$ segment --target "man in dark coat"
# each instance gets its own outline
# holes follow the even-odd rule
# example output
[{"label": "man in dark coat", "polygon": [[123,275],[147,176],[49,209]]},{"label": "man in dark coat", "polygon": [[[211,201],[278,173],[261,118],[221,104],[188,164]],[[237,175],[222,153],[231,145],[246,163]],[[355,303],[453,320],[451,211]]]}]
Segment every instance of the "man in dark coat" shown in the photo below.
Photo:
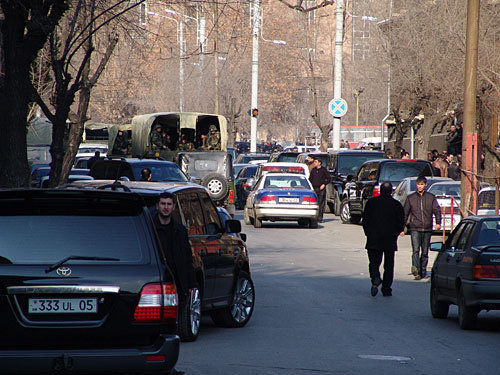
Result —
[{"label": "man in dark coat", "polygon": [[[363,228],[367,239],[365,248],[367,249],[369,260],[369,271],[372,284],[371,289],[371,295],[374,296],[378,293],[378,286],[382,283],[382,292],[384,296],[392,296],[392,290],[391,288],[394,275],[394,257],[397,250],[397,243],[398,235],[404,230],[404,213],[403,206],[396,200],[391,197],[393,187],[390,182],[384,182],[380,188],[380,196],[369,199],[365,207],[363,214]],[[380,274],[379,267],[384,257],[384,270],[383,279],[380,278]]]},{"label": "man in dark coat", "polygon": [[327,185],[331,182],[331,177],[327,169],[321,165],[321,159],[313,156],[312,167],[310,171],[309,179],[318,198],[318,222],[322,222],[325,204],[326,196],[326,189]]}]

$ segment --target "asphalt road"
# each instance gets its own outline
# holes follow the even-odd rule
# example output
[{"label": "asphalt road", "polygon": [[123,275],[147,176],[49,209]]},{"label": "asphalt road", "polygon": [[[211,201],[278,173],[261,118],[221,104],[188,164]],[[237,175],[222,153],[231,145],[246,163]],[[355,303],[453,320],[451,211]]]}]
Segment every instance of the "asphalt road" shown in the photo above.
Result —
[{"label": "asphalt road", "polygon": [[[406,236],[399,240],[392,297],[371,297],[367,255],[364,246],[365,238],[361,226],[341,223],[336,216],[326,213],[324,223],[317,229],[300,228],[294,223],[264,223],[264,228],[258,229],[242,224],[243,230],[248,236],[252,275],[256,290],[256,305],[253,317],[246,327],[239,329],[227,329],[215,327],[209,317],[204,317],[200,336],[195,343],[182,343],[177,368],[190,375],[231,374],[301,375],[310,374],[372,374],[419,374],[499,374],[500,357],[498,353],[500,334],[500,312],[483,312],[479,313],[478,330],[465,332],[457,326],[457,307],[451,306],[448,320],[432,319],[429,307],[429,281],[415,281],[409,273],[411,264],[410,237]],[[431,253],[429,271],[435,254]],[[237,218],[241,219],[241,211],[237,211]]]}]

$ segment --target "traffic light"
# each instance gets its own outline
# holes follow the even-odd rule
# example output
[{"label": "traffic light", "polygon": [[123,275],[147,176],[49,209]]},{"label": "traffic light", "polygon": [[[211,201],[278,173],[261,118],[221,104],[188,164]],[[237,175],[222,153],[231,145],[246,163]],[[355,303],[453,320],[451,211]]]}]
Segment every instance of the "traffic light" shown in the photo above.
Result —
[{"label": "traffic light", "polygon": [[258,116],[258,112],[259,112],[257,108],[253,108],[251,111],[251,113],[252,117],[256,117]]}]

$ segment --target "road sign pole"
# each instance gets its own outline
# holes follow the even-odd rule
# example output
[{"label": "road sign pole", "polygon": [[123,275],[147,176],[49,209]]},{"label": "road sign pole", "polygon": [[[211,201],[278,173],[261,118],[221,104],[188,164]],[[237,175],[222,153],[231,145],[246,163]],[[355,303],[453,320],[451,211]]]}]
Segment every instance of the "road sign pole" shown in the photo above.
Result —
[{"label": "road sign pole", "polygon": [[[334,98],[341,98],[342,82],[342,63],[343,45],[344,1],[342,0],[336,0],[336,9],[335,13],[336,17],[335,49],[334,83]],[[340,150],[340,117],[334,117],[333,124],[333,133],[332,146],[334,150]]]}]

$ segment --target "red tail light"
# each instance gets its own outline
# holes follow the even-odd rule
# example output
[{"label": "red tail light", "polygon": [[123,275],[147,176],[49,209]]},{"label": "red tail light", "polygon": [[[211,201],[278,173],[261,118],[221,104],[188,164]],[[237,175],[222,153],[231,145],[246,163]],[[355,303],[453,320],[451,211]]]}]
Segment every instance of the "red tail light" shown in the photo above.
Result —
[{"label": "red tail light", "polygon": [[175,285],[171,283],[157,283],[153,284],[148,284],[143,287],[138,304],[136,307],[134,314],[134,320],[137,322],[152,322],[163,321],[171,319],[177,319],[177,314],[178,298]]},{"label": "red tail light", "polygon": [[492,265],[475,265],[473,268],[473,277],[477,279],[482,278],[496,278],[494,279],[500,278],[500,266]]},{"label": "red tail light", "polygon": [[275,196],[273,195],[264,195],[266,196],[262,196],[260,199],[261,202],[275,202],[276,200]]},{"label": "red tail light", "polygon": [[373,192],[372,196],[375,197],[376,197],[380,196],[380,185],[375,185],[373,188]]},{"label": "red tail light", "polygon": [[231,190],[229,190],[229,203],[232,204],[234,203],[234,192],[231,188]]},{"label": "red tail light", "polygon": [[312,196],[304,196],[302,199],[302,204],[315,204],[317,201],[316,197]]},{"label": "red tail light", "polygon": [[149,362],[165,362],[165,356],[163,355],[147,355],[146,357],[146,361]]}]

